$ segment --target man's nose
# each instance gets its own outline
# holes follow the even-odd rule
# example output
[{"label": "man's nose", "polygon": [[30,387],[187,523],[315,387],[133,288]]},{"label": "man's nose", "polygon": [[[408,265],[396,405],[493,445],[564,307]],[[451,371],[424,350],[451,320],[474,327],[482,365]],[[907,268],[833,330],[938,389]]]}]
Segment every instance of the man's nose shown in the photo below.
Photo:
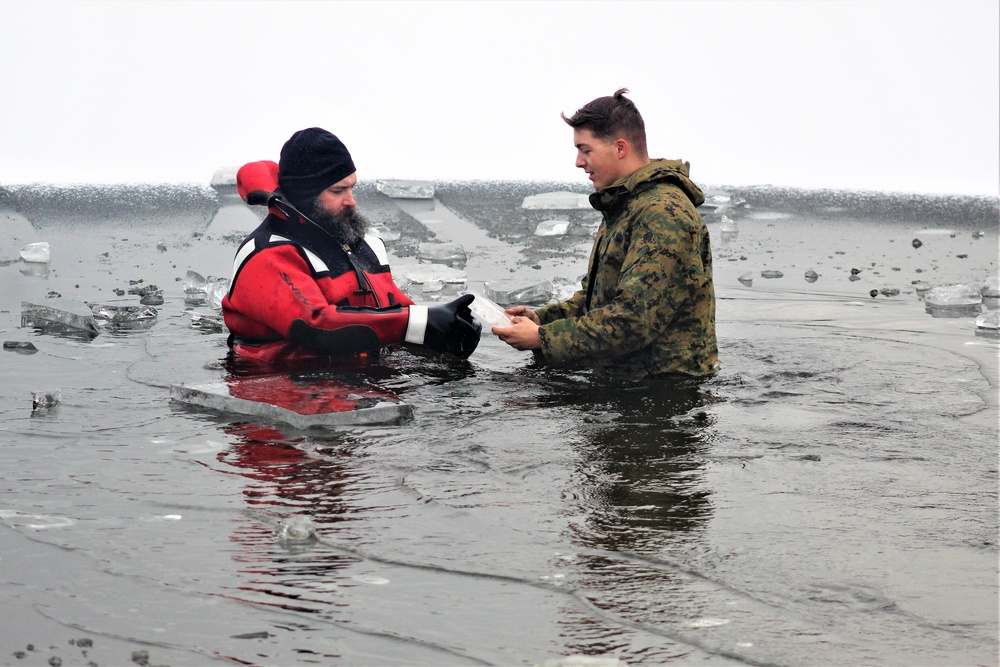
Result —
[{"label": "man's nose", "polygon": [[346,192],[346,199],[344,202],[344,206],[353,208],[356,207],[356,201],[353,195],[353,192]]},{"label": "man's nose", "polygon": [[578,154],[578,156],[576,160],[575,166],[579,168],[584,168],[586,165],[585,160],[584,162],[583,156]]}]

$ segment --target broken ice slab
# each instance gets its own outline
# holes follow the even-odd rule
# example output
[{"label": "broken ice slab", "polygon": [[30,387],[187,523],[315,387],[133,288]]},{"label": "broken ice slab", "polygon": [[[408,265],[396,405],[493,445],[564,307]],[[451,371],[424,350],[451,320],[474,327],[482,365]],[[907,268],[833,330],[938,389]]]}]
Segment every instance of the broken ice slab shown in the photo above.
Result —
[{"label": "broken ice slab", "polygon": [[552,192],[543,193],[525,197],[522,203],[522,208],[532,210],[563,210],[592,209],[588,195],[565,191]]},{"label": "broken ice slab", "polygon": [[207,281],[203,275],[193,270],[187,270],[185,276],[184,291],[198,291],[203,289]]},{"label": "broken ice slab", "polygon": [[991,338],[996,338],[1000,339],[1000,310],[991,310],[978,316],[976,320],[976,335]]},{"label": "broken ice slab", "polygon": [[418,260],[438,264],[443,264],[447,266],[460,269],[464,268],[467,262],[467,255],[463,245],[452,243],[419,243],[417,255]]},{"label": "broken ice slab", "polygon": [[393,394],[386,391],[355,386],[329,378],[296,378],[284,373],[240,378],[231,377],[220,381],[172,386],[170,392],[172,401],[232,414],[247,415],[269,421],[283,422],[301,429],[316,427],[335,427],[368,424],[384,424],[399,423],[412,417],[412,408]]},{"label": "broken ice slab", "polygon": [[539,236],[552,236],[565,235],[569,226],[569,220],[557,220],[553,219],[540,222],[536,227],[534,235]]},{"label": "broken ice slab", "polygon": [[216,310],[221,310],[222,306],[222,301],[229,291],[229,279],[225,278],[219,278],[209,282],[206,288],[206,296],[207,304],[212,308]]},{"label": "broken ice slab", "polygon": [[483,294],[489,299],[504,307],[509,307],[517,305],[538,306],[549,303],[553,297],[555,288],[552,282],[546,280],[541,283],[512,289],[505,289],[501,286],[484,282],[483,289]]},{"label": "broken ice slab", "polygon": [[133,286],[129,288],[128,293],[140,296],[140,304],[147,306],[161,305],[164,303],[163,294],[163,290],[159,288],[156,284],[140,285],[142,280],[130,281]]},{"label": "broken ice slab", "polygon": [[1000,276],[992,276],[986,280],[980,289],[982,299],[982,303],[984,307],[990,310],[997,310],[1000,306]]},{"label": "broken ice slab", "polygon": [[57,298],[48,300],[43,304],[38,304],[22,300],[21,327],[39,329],[47,333],[65,333],[86,334],[90,336],[95,336],[99,334],[99,330],[90,307],[80,301],[69,299]]},{"label": "broken ice slab", "polygon": [[223,332],[226,328],[222,314],[190,312],[191,322],[191,327],[207,332],[214,333]]},{"label": "broken ice slab", "polygon": [[48,278],[49,274],[49,263],[29,262],[23,262],[20,271],[21,274],[26,276],[33,277]]},{"label": "broken ice slab", "polygon": [[429,265],[411,265],[402,267],[394,271],[394,278],[402,282],[420,284],[438,282],[450,284],[465,284],[467,280],[466,272],[459,269],[438,264]]},{"label": "broken ice slab", "polygon": [[58,405],[61,401],[61,389],[55,389],[53,390],[32,392],[32,411],[45,411]]},{"label": "broken ice slab", "polygon": [[376,186],[379,191],[391,198],[412,199],[433,199],[435,194],[435,183],[431,181],[401,180],[393,180],[387,179],[377,181]]},{"label": "broken ice slab", "polygon": [[142,330],[150,328],[157,322],[158,312],[154,306],[118,306],[102,304],[89,304],[95,321],[99,327],[114,331]]},{"label": "broken ice slab", "polygon": [[204,277],[200,273],[190,270],[186,272],[184,287],[184,301],[186,305],[198,306],[206,304],[216,310],[221,310],[221,302],[228,292],[230,280],[226,278],[216,278],[212,276]]},{"label": "broken ice slab", "polygon": [[949,318],[974,317],[980,314],[981,310],[982,297],[979,288],[968,284],[955,284],[957,285],[939,286],[929,289],[924,298],[925,312],[936,318]]},{"label": "broken ice slab", "polygon": [[23,261],[31,263],[42,263],[46,264],[50,262],[51,256],[50,246],[48,242],[42,242],[30,243],[20,249],[20,256]]},{"label": "broken ice slab", "polygon": [[503,308],[483,295],[473,291],[466,291],[461,294],[470,294],[474,296],[474,300],[469,307],[475,317],[483,326],[483,333],[488,332],[494,326],[506,327],[511,325],[511,317],[507,315]]},{"label": "broken ice slab", "polygon": [[752,272],[747,272],[738,277],[738,281],[742,284],[747,287],[752,287],[753,281],[753,276]]},{"label": "broken ice slab", "polygon": [[295,516],[283,519],[275,529],[275,534],[280,541],[286,543],[308,543],[317,540],[317,531],[315,523],[308,517],[302,516]]},{"label": "broken ice slab", "polygon": [[3,346],[4,350],[14,351],[20,354],[33,354],[38,351],[36,346],[32,343],[28,341],[4,341]]},{"label": "broken ice slab", "polygon": [[933,286],[929,283],[925,281],[919,281],[919,280],[912,283],[915,289],[918,298],[922,300],[925,299],[927,293]]}]

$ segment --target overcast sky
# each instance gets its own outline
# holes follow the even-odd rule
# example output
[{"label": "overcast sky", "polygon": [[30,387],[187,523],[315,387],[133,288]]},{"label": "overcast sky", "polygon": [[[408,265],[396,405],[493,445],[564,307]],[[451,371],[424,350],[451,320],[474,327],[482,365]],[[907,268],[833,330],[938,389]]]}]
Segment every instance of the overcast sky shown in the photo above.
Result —
[{"label": "overcast sky", "polygon": [[1000,4],[995,0],[738,2],[457,2],[30,2],[0,1],[3,100],[0,106],[0,184],[39,182],[209,182],[215,170],[259,159],[277,159],[282,143],[297,129],[319,125],[342,137],[354,156],[360,178],[586,180],[575,166],[571,130],[560,118],[592,99],[626,86],[645,119],[651,156],[689,160],[695,181],[707,185],[775,184],[788,186],[997,195],[1000,188]]}]

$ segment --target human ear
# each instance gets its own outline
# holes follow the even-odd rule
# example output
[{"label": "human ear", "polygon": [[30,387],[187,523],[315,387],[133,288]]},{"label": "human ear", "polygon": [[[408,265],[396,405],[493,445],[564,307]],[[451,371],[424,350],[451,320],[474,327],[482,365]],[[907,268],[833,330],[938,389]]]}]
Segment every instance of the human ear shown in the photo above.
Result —
[{"label": "human ear", "polygon": [[615,148],[618,159],[625,159],[628,155],[630,151],[630,147],[627,141],[623,138],[618,138],[615,142]]}]

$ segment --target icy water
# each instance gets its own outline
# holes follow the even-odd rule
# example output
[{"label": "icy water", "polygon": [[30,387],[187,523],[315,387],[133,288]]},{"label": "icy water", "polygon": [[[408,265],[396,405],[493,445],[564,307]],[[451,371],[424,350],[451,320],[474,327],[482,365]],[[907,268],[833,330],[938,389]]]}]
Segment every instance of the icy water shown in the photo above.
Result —
[{"label": "icy water", "polygon": [[[49,269],[6,260],[0,267],[0,326],[5,341],[32,342],[38,353],[2,352],[0,424],[0,663],[22,665],[152,664],[501,665],[572,664],[571,655],[635,665],[996,665],[998,658],[998,342],[977,334],[973,318],[931,318],[912,282],[981,284],[997,271],[997,220],[936,221],[901,209],[877,218],[840,209],[752,208],[739,215],[739,237],[722,242],[718,220],[712,223],[722,372],[704,385],[655,387],[600,386],[585,373],[554,373],[487,335],[468,363],[399,351],[366,369],[334,369],[329,375],[393,391],[414,408],[407,423],[307,432],[171,404],[170,384],[218,379],[227,374],[225,334],[192,327],[194,316],[212,309],[184,304],[185,272],[228,277],[235,245],[258,218],[238,201],[175,197],[157,209],[58,205],[64,194],[37,204],[7,199],[0,259],[14,260],[23,244],[45,240],[53,248]],[[437,202],[390,200],[369,188],[360,201],[387,238],[396,276],[418,303],[450,298],[460,289],[551,283],[561,291],[584,272],[596,217],[574,212],[566,236],[538,238],[531,233],[539,219],[520,211],[521,196],[546,191],[544,185],[499,184],[492,188],[440,187]],[[42,301],[50,294],[108,304],[137,305],[129,289],[153,283],[164,291],[154,327],[81,339],[20,328],[21,300]],[[466,284],[415,283],[420,243],[462,243],[468,255]],[[58,390],[62,400],[54,408],[32,410],[32,392]]]}]

